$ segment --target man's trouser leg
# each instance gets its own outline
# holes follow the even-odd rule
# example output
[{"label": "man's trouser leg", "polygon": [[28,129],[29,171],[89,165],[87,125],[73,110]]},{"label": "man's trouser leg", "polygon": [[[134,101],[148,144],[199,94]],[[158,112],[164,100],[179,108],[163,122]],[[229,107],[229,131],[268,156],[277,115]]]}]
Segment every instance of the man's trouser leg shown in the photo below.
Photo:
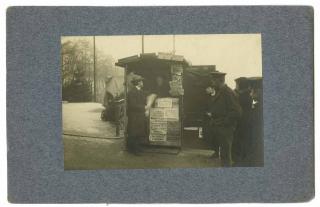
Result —
[{"label": "man's trouser leg", "polygon": [[216,135],[214,127],[213,127],[208,123],[206,123],[203,128],[204,136],[206,140],[207,138],[207,142],[210,147],[214,152],[214,157],[218,157],[219,155],[219,144],[217,135]]},{"label": "man's trouser leg", "polygon": [[215,156],[217,156],[218,158],[219,154],[219,145],[218,138],[214,133],[211,138],[211,142],[212,148],[214,151]]},{"label": "man's trouser leg", "polygon": [[217,133],[216,133],[219,138],[220,141],[219,141],[221,149],[220,148],[221,159],[222,165],[228,167],[228,166],[231,167],[232,165],[232,143],[234,134],[234,130],[230,127],[217,127]]}]

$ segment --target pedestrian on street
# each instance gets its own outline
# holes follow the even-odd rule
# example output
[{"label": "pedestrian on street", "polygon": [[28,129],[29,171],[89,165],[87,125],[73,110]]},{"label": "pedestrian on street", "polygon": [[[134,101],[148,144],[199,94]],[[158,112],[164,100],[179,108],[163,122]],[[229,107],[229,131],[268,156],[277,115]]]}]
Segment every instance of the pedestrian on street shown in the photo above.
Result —
[{"label": "pedestrian on street", "polygon": [[126,145],[127,149],[130,153],[137,155],[141,150],[141,141],[145,138],[146,134],[146,119],[145,115],[146,107],[146,98],[145,94],[143,90],[143,80],[144,80],[141,76],[135,75],[131,81],[134,87],[128,92],[128,98],[127,96],[128,104],[127,102],[128,110],[128,116],[127,135],[128,133]]},{"label": "pedestrian on street", "polygon": [[232,89],[228,87],[225,83],[225,77],[226,73],[224,73],[217,71],[213,71],[215,72],[211,72],[211,86],[214,90],[214,95],[210,98],[207,112],[207,116],[210,117],[210,123],[212,131],[212,138],[218,140],[220,151],[221,162],[222,166],[227,167],[231,167],[233,162],[232,159],[232,144],[237,121],[241,115],[241,108]]},{"label": "pedestrian on street", "polygon": [[102,120],[107,121],[115,121],[115,116],[114,109],[113,105],[114,97],[111,92],[109,92],[106,88],[103,101],[103,105],[105,108],[102,112],[101,116]]}]

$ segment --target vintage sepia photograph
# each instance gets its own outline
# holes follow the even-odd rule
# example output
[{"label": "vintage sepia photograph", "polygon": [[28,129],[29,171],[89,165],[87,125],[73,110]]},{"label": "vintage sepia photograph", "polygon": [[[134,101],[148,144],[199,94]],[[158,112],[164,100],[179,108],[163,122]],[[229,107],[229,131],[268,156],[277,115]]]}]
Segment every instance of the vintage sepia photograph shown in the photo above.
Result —
[{"label": "vintage sepia photograph", "polygon": [[74,170],[164,168],[204,168],[227,167],[264,167],[263,116],[263,91],[261,34],[173,34],[169,35],[88,36],[61,36],[61,70],[63,143],[64,147],[64,170]]}]

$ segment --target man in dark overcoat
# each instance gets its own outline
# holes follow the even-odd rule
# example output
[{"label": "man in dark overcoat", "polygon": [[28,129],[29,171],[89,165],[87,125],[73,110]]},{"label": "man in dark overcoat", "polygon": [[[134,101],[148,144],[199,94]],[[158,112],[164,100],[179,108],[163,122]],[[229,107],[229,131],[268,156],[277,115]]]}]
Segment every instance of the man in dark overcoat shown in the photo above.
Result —
[{"label": "man in dark overcoat", "polygon": [[127,150],[134,154],[138,154],[141,150],[141,141],[145,138],[146,134],[146,119],[145,115],[146,105],[146,97],[143,91],[143,78],[137,75],[132,78],[132,83],[134,87],[128,92],[127,99],[128,114],[127,135],[128,133],[127,140]]},{"label": "man in dark overcoat", "polygon": [[251,130],[250,143],[249,147],[250,151],[250,155],[247,160],[247,165],[256,167],[265,165],[264,164],[264,153],[263,130],[263,84],[262,77],[253,77],[249,79],[250,89],[251,87],[251,92],[250,94],[252,98],[252,108],[250,118]]},{"label": "man in dark overcoat", "polygon": [[234,131],[236,126],[237,121],[241,115],[241,108],[238,102],[232,89],[229,88],[225,83],[225,77],[226,73],[224,73],[217,71],[211,72],[211,86],[214,90],[214,94],[211,98],[208,107],[207,116],[211,117],[210,118],[210,122],[212,130],[212,138],[217,139],[220,147],[220,152],[221,162],[222,166],[231,167],[233,162],[232,159],[232,144],[234,135]]},{"label": "man in dark overcoat", "polygon": [[248,152],[249,152],[248,148],[250,139],[250,130],[251,132],[250,123],[250,117],[252,101],[252,98],[250,94],[249,84],[249,80],[248,79],[244,77],[240,77],[240,78],[235,79],[236,85],[236,87],[234,91],[238,100],[242,110],[242,114],[239,120],[238,121],[235,132],[233,144],[232,149],[232,155],[235,166],[242,166],[244,165],[244,161],[248,156]]},{"label": "man in dark overcoat", "polygon": [[219,143],[217,137],[214,137],[212,136],[211,115],[209,111],[213,96],[215,95],[215,91],[213,87],[211,86],[210,86],[206,88],[206,105],[205,103],[206,112],[203,118],[203,136],[210,146],[210,147],[214,152],[211,156],[211,158],[220,158],[219,153]]}]

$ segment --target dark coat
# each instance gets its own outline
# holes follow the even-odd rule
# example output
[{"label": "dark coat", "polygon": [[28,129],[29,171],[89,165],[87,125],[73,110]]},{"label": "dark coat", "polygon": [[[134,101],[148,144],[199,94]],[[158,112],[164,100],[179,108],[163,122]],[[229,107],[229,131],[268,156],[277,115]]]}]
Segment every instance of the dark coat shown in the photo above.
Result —
[{"label": "dark coat", "polygon": [[256,104],[255,104],[252,110],[250,120],[251,126],[249,127],[253,130],[251,130],[251,138],[250,136],[251,141],[249,146],[250,148],[250,152],[249,161],[252,165],[257,166],[263,166],[264,161],[264,157],[263,130],[263,108],[262,101]]},{"label": "dark coat", "polygon": [[135,87],[129,91],[127,98],[128,101],[127,105],[128,123],[127,127],[128,137],[145,137],[146,135],[146,120],[145,113],[146,97],[143,91],[139,90]]},{"label": "dark coat", "polygon": [[111,104],[114,98],[112,94],[108,91],[106,89],[103,102],[104,107],[106,108],[110,107]]},{"label": "dark coat", "polygon": [[239,91],[235,90],[236,95],[239,101],[239,103],[242,109],[242,115],[239,120],[234,134],[233,146],[232,147],[233,154],[233,158],[236,163],[240,165],[248,156],[249,152],[250,154],[250,148],[249,150],[251,139],[251,133],[252,129],[250,125],[251,118],[252,104],[252,99],[248,90],[244,91]]},{"label": "dark coat", "polygon": [[243,114],[241,115],[244,115],[244,112],[248,112],[248,114],[251,110],[252,104],[252,99],[250,95],[250,91],[248,90],[240,91],[236,90],[234,91],[236,95],[236,96],[238,99],[240,105],[242,109]]},{"label": "dark coat", "polygon": [[211,113],[212,115],[212,119],[213,125],[228,127],[236,127],[237,120],[238,120],[241,115],[241,108],[235,95],[235,94],[232,89],[231,89],[226,85],[224,85],[221,89],[217,90],[215,95],[211,97],[208,103],[207,111]]},{"label": "dark coat", "polygon": [[231,154],[232,144],[234,132],[237,122],[241,115],[241,108],[235,95],[235,94],[228,86],[224,85],[223,87],[216,91],[215,95],[210,98],[208,104],[208,111],[211,115],[210,124],[213,147],[217,148],[212,150],[216,150],[220,147],[221,162],[223,166],[232,166],[232,158]]}]

